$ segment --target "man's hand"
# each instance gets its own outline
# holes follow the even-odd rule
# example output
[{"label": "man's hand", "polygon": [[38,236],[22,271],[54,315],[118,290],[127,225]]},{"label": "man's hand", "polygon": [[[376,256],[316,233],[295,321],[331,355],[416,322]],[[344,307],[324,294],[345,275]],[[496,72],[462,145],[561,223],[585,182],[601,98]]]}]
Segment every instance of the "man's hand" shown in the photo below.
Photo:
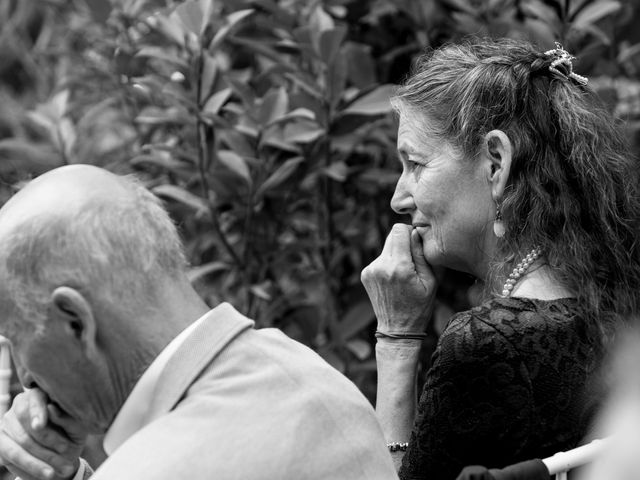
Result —
[{"label": "man's hand", "polygon": [[387,333],[421,333],[425,330],[432,311],[437,284],[436,279],[422,252],[422,244],[420,236],[409,224],[395,224],[387,237],[381,255],[362,271],[361,279],[369,296],[378,321],[378,330]]},{"label": "man's hand", "polygon": [[86,439],[86,433],[70,417],[59,410],[55,405],[49,404],[46,394],[35,387],[22,393],[15,398],[11,408],[4,416],[0,424],[0,461],[8,468],[10,472],[24,480],[65,480],[73,478],[79,466],[79,457]]}]

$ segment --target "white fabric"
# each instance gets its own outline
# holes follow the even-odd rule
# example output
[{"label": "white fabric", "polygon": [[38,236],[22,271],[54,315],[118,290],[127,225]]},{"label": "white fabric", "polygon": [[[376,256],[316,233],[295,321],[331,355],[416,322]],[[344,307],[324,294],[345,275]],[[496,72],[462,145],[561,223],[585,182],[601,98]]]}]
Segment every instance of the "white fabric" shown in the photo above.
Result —
[{"label": "white fabric", "polygon": [[71,480],[87,480],[93,473],[90,466],[86,462],[84,459],[80,458],[80,462],[79,467],[74,476]]},{"label": "white fabric", "polygon": [[[134,434],[155,419],[148,415],[149,409],[159,377],[170,358],[191,333],[207,316],[209,312],[186,328],[165,347],[143,374],[135,385],[106,434],[103,441],[103,446],[107,455],[112,455],[115,450]],[[73,480],[79,480],[83,477],[74,477]]]},{"label": "white fabric", "polygon": [[85,471],[85,462],[81,461],[80,460],[80,464],[78,470],[77,469],[75,476],[71,479],[74,480],[83,480],[84,475]]}]

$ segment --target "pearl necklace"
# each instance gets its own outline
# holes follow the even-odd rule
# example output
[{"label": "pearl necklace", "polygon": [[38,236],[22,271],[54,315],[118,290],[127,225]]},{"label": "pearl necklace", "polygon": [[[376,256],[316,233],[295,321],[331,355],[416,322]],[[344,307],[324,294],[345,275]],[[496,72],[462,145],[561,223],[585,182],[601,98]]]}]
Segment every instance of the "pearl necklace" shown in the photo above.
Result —
[{"label": "pearl necklace", "polygon": [[509,297],[515,285],[521,277],[525,274],[528,269],[542,253],[541,249],[538,247],[534,247],[531,251],[522,261],[517,264],[509,276],[503,287],[502,293],[502,297]]}]

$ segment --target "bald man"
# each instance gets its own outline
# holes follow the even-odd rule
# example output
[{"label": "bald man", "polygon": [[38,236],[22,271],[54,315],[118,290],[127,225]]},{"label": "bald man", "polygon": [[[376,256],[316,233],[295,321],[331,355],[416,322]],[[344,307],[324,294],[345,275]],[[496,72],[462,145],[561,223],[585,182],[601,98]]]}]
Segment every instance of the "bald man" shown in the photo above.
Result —
[{"label": "bald man", "polygon": [[87,478],[92,472],[77,458],[88,433],[104,434],[108,457],[91,479],[265,479],[382,479],[397,478],[372,408],[354,385],[309,349],[274,329],[253,330],[253,322],[225,303],[210,310],[193,289],[185,273],[185,261],[174,225],[155,197],[135,182],[95,167],[76,165],[53,170],[32,181],[0,209],[0,333],[10,338],[16,370],[26,392],[18,396],[3,419],[0,434],[0,456],[7,467],[22,479]]}]

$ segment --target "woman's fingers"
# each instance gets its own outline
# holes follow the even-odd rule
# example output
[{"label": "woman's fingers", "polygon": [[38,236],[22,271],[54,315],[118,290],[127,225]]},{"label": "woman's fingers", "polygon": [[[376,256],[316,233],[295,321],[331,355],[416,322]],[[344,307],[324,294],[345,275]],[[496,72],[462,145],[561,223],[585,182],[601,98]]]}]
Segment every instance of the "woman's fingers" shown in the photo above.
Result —
[{"label": "woman's fingers", "polygon": [[412,226],[407,224],[397,223],[392,226],[392,228],[386,239],[380,256],[386,256],[392,259],[396,263],[410,260],[410,235],[412,230]]},{"label": "woman's fingers", "polygon": [[434,276],[432,270],[427,261],[424,255],[422,240],[417,230],[413,229],[410,234],[410,247],[411,255],[417,275],[423,280],[433,280]]}]

